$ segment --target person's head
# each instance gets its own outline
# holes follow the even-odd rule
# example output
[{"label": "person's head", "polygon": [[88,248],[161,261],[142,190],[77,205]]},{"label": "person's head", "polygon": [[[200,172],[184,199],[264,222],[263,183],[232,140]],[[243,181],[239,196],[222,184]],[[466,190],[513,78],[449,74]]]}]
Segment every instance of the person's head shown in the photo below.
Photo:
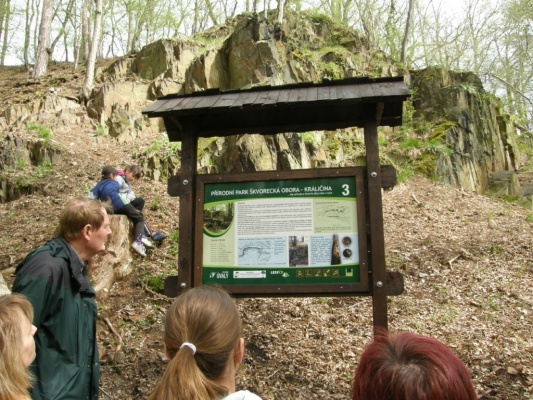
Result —
[{"label": "person's head", "polygon": [[164,343],[169,362],[162,378],[150,399],[165,400],[211,400],[223,397],[235,390],[235,375],[242,360],[244,351],[244,341],[242,337],[242,324],[235,304],[227,292],[218,287],[205,285],[187,291],[176,298],[167,312],[165,324]]},{"label": "person's head", "polygon": [[70,201],[61,213],[56,234],[65,238],[68,242],[72,244],[82,259],[86,260],[101,251],[105,250],[105,245],[108,237],[111,233],[109,218],[106,210],[110,208],[109,204],[97,200],[86,198],[77,198]]},{"label": "person's head", "polygon": [[476,400],[477,396],[473,387],[468,369],[456,355],[446,346],[436,339],[408,332],[392,335],[383,330],[378,330],[373,342],[366,346],[355,374],[352,395],[352,400]]},{"label": "person's head", "polygon": [[128,181],[139,180],[142,176],[142,172],[141,168],[137,165],[130,165],[125,168],[124,173],[125,176]]},{"label": "person's head", "polygon": [[32,363],[35,358],[35,348],[34,335],[37,329],[32,325],[33,317],[33,309],[30,302],[23,296],[18,294],[8,294],[0,297],[0,398],[5,400],[18,399],[28,397],[28,391],[31,386],[31,376],[27,367]]},{"label": "person's head", "polygon": [[117,171],[114,167],[107,165],[103,167],[101,173],[101,179],[114,179],[117,175]]}]

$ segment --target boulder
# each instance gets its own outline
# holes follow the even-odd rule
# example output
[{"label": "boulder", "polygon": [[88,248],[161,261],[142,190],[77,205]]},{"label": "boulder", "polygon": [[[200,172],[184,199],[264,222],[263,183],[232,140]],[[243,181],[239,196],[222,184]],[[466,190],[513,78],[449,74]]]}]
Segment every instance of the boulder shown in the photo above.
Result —
[{"label": "boulder", "polygon": [[515,173],[511,171],[499,171],[493,173],[490,175],[488,191],[498,196],[518,196],[521,192],[520,188],[520,184],[517,177]]},{"label": "boulder", "polygon": [[10,294],[11,292],[2,274],[0,274],[0,296],[7,294]]},{"label": "boulder", "polygon": [[125,215],[110,215],[110,221],[112,232],[106,246],[106,250],[92,258],[88,264],[88,272],[93,286],[97,292],[104,290],[109,290],[116,281],[128,275],[133,271],[132,258],[133,256],[130,245],[131,241],[130,228],[131,223]]}]

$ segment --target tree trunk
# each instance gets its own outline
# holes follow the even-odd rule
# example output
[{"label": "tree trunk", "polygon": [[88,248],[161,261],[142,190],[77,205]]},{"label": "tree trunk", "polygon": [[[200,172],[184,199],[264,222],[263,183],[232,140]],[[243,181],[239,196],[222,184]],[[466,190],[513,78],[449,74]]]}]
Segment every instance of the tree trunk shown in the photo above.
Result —
[{"label": "tree trunk", "polygon": [[410,32],[410,28],[412,17],[413,11],[415,4],[415,0],[409,0],[408,7],[408,12],[407,17],[404,34],[402,42],[401,51],[401,61],[403,65],[407,66],[407,47],[408,37]]},{"label": "tree trunk", "polygon": [[33,21],[34,14],[33,9],[34,11],[34,5],[33,0],[28,0],[27,3],[25,20],[26,24],[24,32],[23,58],[24,64],[27,68],[29,65],[29,57],[30,33],[30,28]]},{"label": "tree trunk", "polygon": [[81,17],[81,28],[80,49],[78,53],[78,62],[83,63],[87,61],[89,50],[89,42],[90,44],[89,35],[89,19],[88,0],[82,0]]},{"label": "tree trunk", "polygon": [[95,18],[94,23],[93,34],[93,38],[91,43],[91,47],[89,55],[87,62],[85,81],[82,89],[82,93],[81,97],[83,102],[86,103],[89,98],[93,88],[94,84],[94,76],[97,53],[99,49],[100,45],[100,41],[102,22],[102,18],[103,0],[96,0]]},{"label": "tree trunk", "polygon": [[[69,0],[65,13],[65,17],[61,24],[61,29],[60,29],[58,34],[50,46],[51,52],[52,55],[53,53],[56,45],[62,37],[64,37],[66,42],[67,31],[66,27],[71,15],[73,6],[74,4],[74,0]],[[68,50],[67,52],[68,47],[65,46],[65,50],[68,55]]]},{"label": "tree trunk", "polygon": [[44,76],[47,72],[48,62],[50,54],[49,51],[50,38],[53,9],[53,0],[44,0],[43,5],[42,15],[39,32],[38,46],[37,49],[36,60],[32,76],[34,78],[38,78]]},{"label": "tree trunk", "polygon": [[0,57],[0,65],[4,65],[8,44],[9,28],[9,22],[11,17],[11,13],[10,0],[6,0],[4,4],[5,10],[4,17],[5,25],[4,23],[3,35],[4,33],[3,40],[3,44],[2,51]]}]

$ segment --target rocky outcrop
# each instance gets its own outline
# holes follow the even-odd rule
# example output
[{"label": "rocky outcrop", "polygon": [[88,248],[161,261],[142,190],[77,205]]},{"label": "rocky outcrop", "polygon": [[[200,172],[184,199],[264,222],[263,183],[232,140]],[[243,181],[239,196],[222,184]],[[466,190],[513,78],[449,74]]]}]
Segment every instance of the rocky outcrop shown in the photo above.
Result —
[{"label": "rocky outcrop", "polygon": [[516,140],[516,130],[509,116],[505,114],[499,100],[486,93],[478,77],[472,73],[456,73],[438,68],[429,68],[424,70],[412,72],[411,76],[412,80],[411,86],[415,94],[412,100],[415,109],[414,120],[414,129],[426,140],[435,140],[445,144],[448,151],[437,154],[436,160],[432,167],[432,174],[446,183],[481,193],[487,189],[490,175],[499,171],[515,171],[520,165]]},{"label": "rocky outcrop", "polygon": [[106,250],[92,258],[88,264],[88,272],[93,286],[97,292],[108,290],[118,280],[128,275],[133,271],[132,258],[132,253],[130,249],[130,222],[126,216],[120,215],[110,215],[110,224],[112,232],[106,245]]},{"label": "rocky outcrop", "polygon": [[[406,115],[404,132],[418,136],[425,146],[422,156],[423,172],[445,182],[481,193],[486,191],[491,173],[517,170],[520,164],[513,125],[497,100],[485,92],[478,77],[470,73],[456,73],[435,68],[408,73],[382,52],[370,49],[365,38],[323,16],[288,13],[282,26],[271,22],[276,20],[253,14],[242,15],[226,24],[186,39],[161,39],[143,48],[137,53],[120,58],[100,74],[97,86],[85,109],[79,104],[50,91],[43,99],[27,105],[11,107],[0,115],[0,126],[30,121],[36,114],[52,116],[66,126],[77,118],[91,117],[97,134],[113,138],[119,143],[135,140],[139,136],[159,138],[165,135],[165,127],[160,119],[147,120],[140,111],[161,96],[218,88],[223,90],[360,76],[378,77],[406,75],[413,92],[414,116]],[[359,131],[344,131],[342,140],[327,132],[308,132],[311,140],[289,133],[272,137],[247,135],[212,140],[200,145],[199,167],[203,172],[344,166],[359,164],[364,153]],[[138,160],[149,177],[163,180],[179,171],[179,153],[146,153]],[[386,140],[398,140],[397,134]]]}]

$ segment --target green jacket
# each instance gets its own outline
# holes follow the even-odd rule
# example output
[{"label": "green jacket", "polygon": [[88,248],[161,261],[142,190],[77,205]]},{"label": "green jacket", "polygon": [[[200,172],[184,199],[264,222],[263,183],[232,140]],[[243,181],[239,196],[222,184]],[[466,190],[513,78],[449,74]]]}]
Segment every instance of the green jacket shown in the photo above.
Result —
[{"label": "green jacket", "polygon": [[12,291],[23,294],[28,297],[34,308],[34,325],[38,328],[35,336],[36,348],[36,358],[30,368],[36,379],[31,392],[33,400],[98,400],[99,374],[99,363],[96,334],[97,307],[95,301],[95,293],[86,274],[85,266],[73,249],[63,237],[56,237],[31,253],[18,265]]}]

